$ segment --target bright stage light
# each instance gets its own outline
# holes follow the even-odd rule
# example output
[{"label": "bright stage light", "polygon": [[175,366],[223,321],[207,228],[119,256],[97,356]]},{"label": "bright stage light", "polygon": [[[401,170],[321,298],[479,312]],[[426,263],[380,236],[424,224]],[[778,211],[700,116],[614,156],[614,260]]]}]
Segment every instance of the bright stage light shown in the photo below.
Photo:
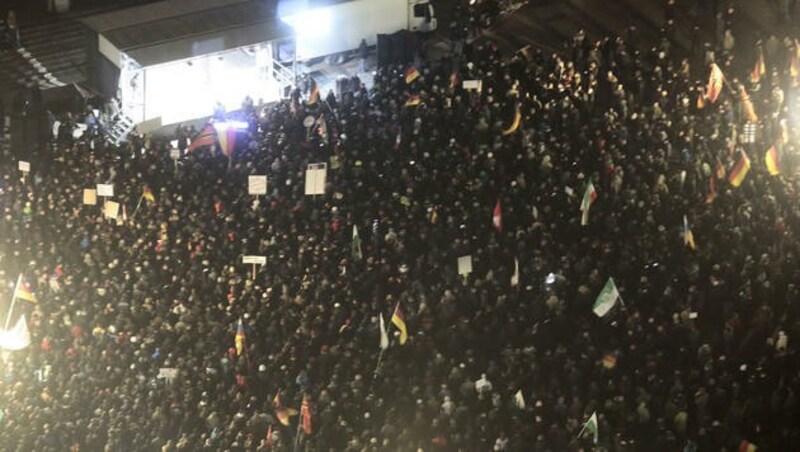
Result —
[{"label": "bright stage light", "polygon": [[332,19],[331,11],[327,8],[317,8],[319,9],[308,10],[290,15],[282,18],[283,21],[290,25],[294,29],[298,36],[314,36],[318,37],[327,35],[330,32]]},{"label": "bright stage light", "polygon": [[220,102],[227,111],[238,110],[246,96],[264,99],[267,103],[278,98],[278,90],[270,90],[256,64],[254,55],[248,55],[235,49],[224,53],[194,58],[192,67],[182,61],[146,68],[145,99],[145,119],[160,117],[162,124],[171,124],[207,116],[212,113],[215,103]]}]

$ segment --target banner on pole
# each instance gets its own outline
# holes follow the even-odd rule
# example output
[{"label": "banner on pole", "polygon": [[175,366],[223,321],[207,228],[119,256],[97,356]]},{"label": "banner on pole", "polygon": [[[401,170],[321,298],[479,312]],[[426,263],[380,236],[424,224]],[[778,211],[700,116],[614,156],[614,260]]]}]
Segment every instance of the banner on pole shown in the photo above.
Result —
[{"label": "banner on pole", "polygon": [[464,80],[462,83],[462,88],[466,90],[475,90],[480,93],[482,90],[482,80]]},{"label": "banner on pole", "polygon": [[472,259],[471,255],[467,255],[458,258],[458,274],[464,276],[468,275],[473,271],[472,264]]},{"label": "banner on pole", "polygon": [[312,163],[307,166],[305,181],[305,195],[320,195],[324,194],[325,190],[327,167],[327,163]]},{"label": "banner on pole", "polygon": [[242,258],[242,263],[244,264],[248,264],[265,265],[266,263],[266,256],[252,255],[244,255]]},{"label": "banner on pole", "polygon": [[113,197],[114,195],[113,184],[97,184],[96,186],[97,194],[98,196],[105,197]]},{"label": "banner on pole", "polygon": [[97,203],[97,191],[94,189],[84,189],[83,192],[83,204],[88,205],[96,205]]},{"label": "banner on pole", "polygon": [[267,175],[249,175],[248,178],[248,193],[251,195],[267,195]]},{"label": "banner on pole", "polygon": [[115,219],[118,217],[120,206],[120,204],[114,201],[110,201],[105,204],[104,213],[107,218]]}]

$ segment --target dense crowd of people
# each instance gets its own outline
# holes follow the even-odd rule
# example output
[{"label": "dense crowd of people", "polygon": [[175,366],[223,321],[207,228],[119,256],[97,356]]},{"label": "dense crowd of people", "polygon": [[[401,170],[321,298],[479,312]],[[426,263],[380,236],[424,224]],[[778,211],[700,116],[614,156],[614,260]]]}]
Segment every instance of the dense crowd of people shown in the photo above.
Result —
[{"label": "dense crowd of people", "polygon": [[[754,443],[761,450],[799,449],[798,388],[800,218],[794,125],[798,86],[790,46],[767,55],[764,72],[751,79],[720,62],[726,77],[723,93],[712,103],[693,71],[708,75],[708,65],[691,68],[663,46],[641,54],[621,38],[593,41],[584,35],[572,41],[567,57],[536,53],[504,60],[491,44],[465,44],[461,57],[420,65],[415,79],[405,66],[377,70],[372,88],[312,99],[299,93],[260,112],[248,104],[243,115],[249,126],[229,158],[213,146],[191,150],[174,163],[165,144],[135,138],[118,148],[61,134],[51,159],[32,163],[32,173],[19,173],[16,162],[5,162],[0,187],[0,284],[8,301],[20,272],[30,282],[38,303],[17,302],[17,309],[28,316],[33,343],[22,351],[4,353],[0,386],[0,449],[17,451],[106,450],[499,450],[734,450]],[[104,218],[102,204],[83,205],[83,191],[99,183],[114,184],[113,200],[125,207],[118,220]],[[622,301],[602,319],[591,311],[596,298],[609,277],[615,279]],[[325,195],[304,195],[307,163],[327,162]],[[747,118],[739,84],[749,92],[759,118],[755,138],[743,133]],[[578,206],[590,180],[598,193],[585,227]],[[268,195],[248,195],[247,175],[267,174]],[[404,315],[409,339],[403,345],[390,318],[399,306]],[[727,180],[748,154],[751,168],[737,188]],[[767,172],[764,153],[775,144],[781,175]],[[254,277],[241,255],[267,256]],[[472,273],[459,276],[457,258],[472,255]],[[592,414],[597,413],[598,439],[581,431]],[[392,343],[380,350],[381,316],[388,326]],[[682,217],[691,225],[696,249],[686,244]],[[462,81],[481,80],[480,90],[464,90]],[[178,147],[186,151],[191,133],[182,133]],[[236,348],[237,324],[241,318],[240,352]]]}]

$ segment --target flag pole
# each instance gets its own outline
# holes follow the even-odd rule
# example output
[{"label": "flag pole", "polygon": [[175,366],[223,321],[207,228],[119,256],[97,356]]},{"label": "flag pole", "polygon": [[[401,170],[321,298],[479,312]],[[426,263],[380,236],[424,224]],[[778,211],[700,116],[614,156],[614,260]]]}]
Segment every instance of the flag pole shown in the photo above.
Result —
[{"label": "flag pole", "polygon": [[141,195],[134,212],[131,217],[131,219],[132,221],[135,217],[141,205],[144,198],[144,194]]},{"label": "flag pole", "polygon": [[375,370],[373,374],[373,378],[377,377],[378,372],[382,361],[382,357],[384,353],[385,349],[381,349],[379,356],[379,357]]},{"label": "flag pole", "polygon": [[301,428],[302,424],[302,419],[299,419],[298,422],[295,439],[294,442],[294,450],[296,451],[299,444]]},{"label": "flag pole", "polygon": [[17,296],[17,292],[22,276],[21,274],[20,274],[16,283],[12,297],[12,301],[9,307],[3,329],[7,331],[11,319],[11,315],[13,311],[15,304]]},{"label": "flag pole", "polygon": [[[378,371],[380,367],[385,349],[382,348],[379,357],[374,373],[374,377],[377,376]],[[400,302],[398,299],[398,301],[395,308],[392,313],[392,317],[393,317],[395,312],[396,312],[399,307]],[[391,316],[390,319],[390,326],[387,330],[387,335],[389,330],[393,324],[393,322],[391,322]]]},{"label": "flag pole", "polygon": [[576,437],[576,438],[580,438],[585,430],[588,423],[588,421],[584,423],[582,428]]}]

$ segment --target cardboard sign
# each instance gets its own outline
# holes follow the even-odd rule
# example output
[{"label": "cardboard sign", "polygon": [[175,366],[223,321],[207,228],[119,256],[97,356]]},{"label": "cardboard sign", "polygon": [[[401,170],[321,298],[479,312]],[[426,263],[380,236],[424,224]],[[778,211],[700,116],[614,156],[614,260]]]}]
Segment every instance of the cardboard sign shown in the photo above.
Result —
[{"label": "cardboard sign", "polygon": [[480,93],[482,90],[482,80],[464,80],[462,83],[462,88],[466,90],[475,90]]},{"label": "cardboard sign", "polygon": [[471,255],[467,255],[458,258],[458,274],[464,276],[468,275],[473,271],[472,264],[472,259]]},{"label": "cardboard sign", "polygon": [[83,204],[88,205],[96,205],[97,203],[97,193],[95,189],[84,189],[83,192]]},{"label": "cardboard sign", "polygon": [[23,172],[30,172],[30,162],[24,161],[19,161],[18,166],[19,166],[19,170]]},{"label": "cardboard sign", "polygon": [[174,160],[178,160],[179,159],[181,155],[181,151],[178,149],[170,149],[170,158]]},{"label": "cardboard sign", "polygon": [[266,256],[250,255],[244,255],[242,258],[242,263],[244,264],[248,264],[265,265],[266,263]]},{"label": "cardboard sign", "polygon": [[249,175],[248,178],[248,193],[251,195],[267,195],[267,175]]},{"label": "cardboard sign", "polygon": [[120,206],[118,202],[110,201],[105,204],[104,213],[107,218],[115,219],[118,217]]},{"label": "cardboard sign", "polygon": [[312,163],[307,166],[305,181],[305,195],[320,195],[324,194],[325,190],[327,167],[327,163]]},{"label": "cardboard sign", "polygon": [[103,197],[113,197],[114,195],[113,184],[97,184],[96,187],[97,191],[97,195]]},{"label": "cardboard sign", "polygon": [[178,369],[176,368],[160,368],[157,377],[158,379],[162,379],[171,380],[177,377]]}]

